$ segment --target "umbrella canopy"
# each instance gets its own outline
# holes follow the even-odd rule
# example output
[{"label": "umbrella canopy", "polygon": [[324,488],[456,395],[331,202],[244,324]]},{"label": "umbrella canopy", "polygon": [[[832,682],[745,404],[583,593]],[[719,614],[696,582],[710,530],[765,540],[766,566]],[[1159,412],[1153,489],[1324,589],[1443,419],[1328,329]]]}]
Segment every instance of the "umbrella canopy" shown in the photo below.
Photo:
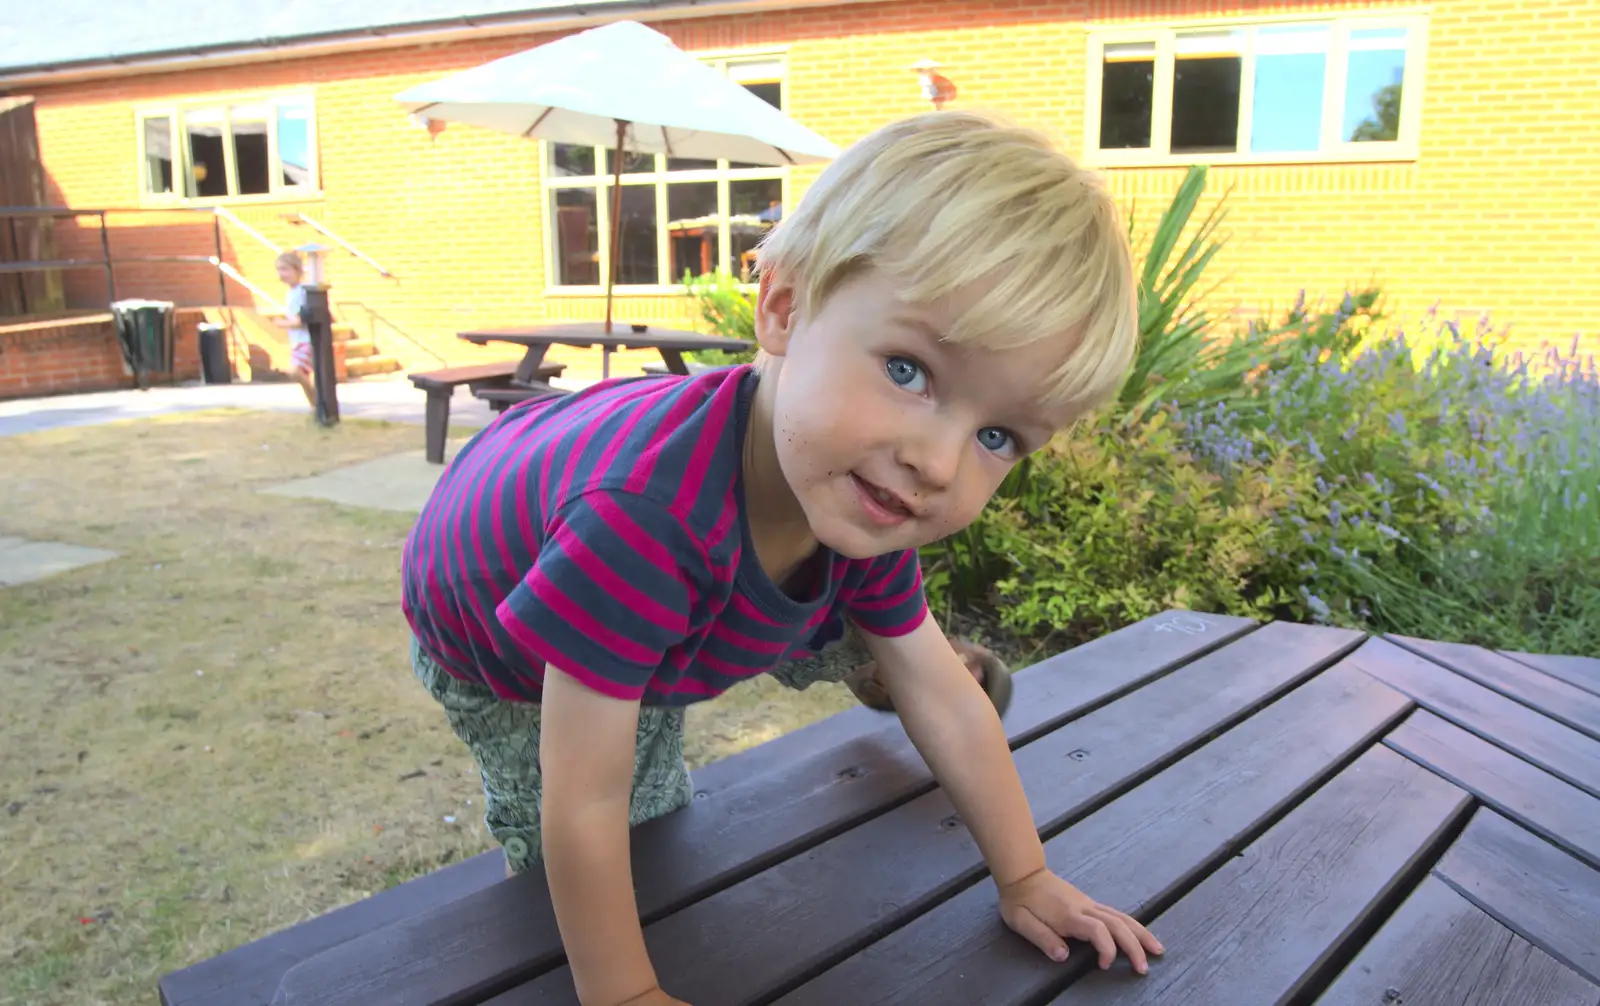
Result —
[{"label": "umbrella canopy", "polygon": [[575,34],[397,94],[409,113],[555,142],[595,146],[616,146],[621,131],[627,150],[700,159],[719,159],[774,165],[822,162],[838,156],[839,148],[714,69],[676,47],[666,36],[635,21],[621,21]]}]

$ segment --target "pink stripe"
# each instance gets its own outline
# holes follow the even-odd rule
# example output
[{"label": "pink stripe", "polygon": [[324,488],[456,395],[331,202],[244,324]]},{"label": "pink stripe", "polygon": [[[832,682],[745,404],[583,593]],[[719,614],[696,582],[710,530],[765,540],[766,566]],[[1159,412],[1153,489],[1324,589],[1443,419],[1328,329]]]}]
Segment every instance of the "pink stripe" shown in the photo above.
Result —
[{"label": "pink stripe", "polygon": [[[702,436],[697,438],[680,483],[676,503],[681,512],[692,511],[703,488],[721,436]],[[723,431],[727,426],[729,417],[737,400],[738,381],[725,381],[711,400],[709,412],[704,429]]]},{"label": "pink stripe", "polygon": [[[638,386],[621,395],[615,400],[607,403],[608,408],[604,413],[592,416],[572,445],[558,493],[558,500],[568,500],[573,476],[584,449],[607,419],[625,405],[635,405],[640,400],[658,392],[652,385],[656,382],[641,382]],[[623,438],[615,437],[609,447],[616,447]],[[606,475],[606,468],[593,469],[596,474]]]},{"label": "pink stripe", "polygon": [[[666,544],[653,537],[636,523],[628,512],[612,497],[602,494],[588,497],[593,512],[605,522],[612,532],[619,536],[627,547],[633,550],[643,559],[687,585],[677,557]],[[687,538],[699,548],[700,544],[676,514],[671,514]],[[703,552],[697,558],[705,559]]]},{"label": "pink stripe", "polygon": [[891,610],[903,604],[916,593],[915,588],[911,588],[889,598],[878,598],[862,599],[852,596],[849,602],[849,607],[863,611],[884,611]]},{"label": "pink stripe", "polygon": [[[676,431],[706,400],[705,386],[723,375],[715,372],[696,378],[692,378],[677,387],[678,393],[675,400],[660,424],[660,428],[669,431]],[[657,448],[643,452],[628,479],[627,487],[635,491],[640,491],[652,481],[660,452]],[[698,481],[693,485],[698,491]],[[706,429],[712,428],[707,424]]]},{"label": "pink stripe", "polygon": [[913,553],[909,551],[904,551],[899,554],[899,559],[891,569],[868,581],[861,588],[863,592],[875,593],[883,589],[886,584],[900,574],[911,557]]},{"label": "pink stripe", "polygon": [[781,641],[764,641],[741,633],[719,620],[714,622],[708,634],[709,638],[717,639],[756,653],[767,654],[780,654],[788,648],[789,643]]},{"label": "pink stripe", "polygon": [[[661,395],[661,389],[651,389],[646,385],[641,385],[638,392],[626,399],[633,407],[605,450],[594,470],[600,473],[609,473],[616,462],[617,457],[628,438],[643,419],[651,412],[655,402]],[[631,479],[624,486],[632,491],[639,491],[639,487],[634,486]],[[677,427],[657,425],[656,429],[664,429],[670,432]],[[649,397],[652,401],[637,401]]]},{"label": "pink stripe", "polygon": [[[546,545],[555,544],[592,580],[618,604],[649,621],[664,631],[681,635],[688,631],[688,614],[679,612],[641,591],[614,570],[567,525],[563,523]],[[683,589],[685,598],[689,593],[689,585],[675,565],[666,570]]]},{"label": "pink stripe", "polygon": [[495,612],[517,643],[528,651],[539,655],[546,664],[553,664],[591,689],[613,697],[632,700],[640,697],[645,689],[627,686],[595,674],[565,658],[561,651],[519,620],[503,601]]},{"label": "pink stripe", "polygon": [[731,597],[731,606],[738,614],[769,626],[775,626],[781,623],[762,612],[751,602],[741,594],[736,592]]},{"label": "pink stripe", "polygon": [[659,665],[660,653],[612,630],[600,619],[566,595],[556,584],[541,576],[528,580],[532,595],[547,607],[558,619],[566,622],[575,630],[611,652],[622,662],[652,668]]},{"label": "pink stripe", "polygon": [[761,672],[761,668],[732,663],[714,656],[702,650],[697,656],[698,663],[709,669],[730,677],[739,678],[749,677]]}]

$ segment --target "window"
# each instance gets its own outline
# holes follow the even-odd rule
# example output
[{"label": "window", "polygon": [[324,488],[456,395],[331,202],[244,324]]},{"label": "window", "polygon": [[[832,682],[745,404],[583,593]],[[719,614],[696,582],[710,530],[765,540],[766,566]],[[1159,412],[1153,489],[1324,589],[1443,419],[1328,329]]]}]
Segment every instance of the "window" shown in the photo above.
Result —
[{"label": "window", "polygon": [[[679,284],[686,275],[697,276],[723,269],[749,281],[757,243],[783,216],[788,171],[780,167],[629,153],[622,166],[621,231],[616,287],[658,287]],[[616,155],[613,149],[546,143],[543,177],[550,286],[603,289],[610,256],[611,184]],[[777,58],[723,58],[706,60],[778,109],[784,108],[784,66]]]},{"label": "window", "polygon": [[309,95],[281,95],[230,102],[219,102],[140,112],[138,134],[141,151],[141,198],[146,201],[218,200],[241,197],[302,194],[317,189],[313,102]]},{"label": "window", "polygon": [[1100,165],[1392,159],[1415,157],[1426,25],[1422,17],[1342,18],[1090,31],[1085,143],[1089,160]]}]

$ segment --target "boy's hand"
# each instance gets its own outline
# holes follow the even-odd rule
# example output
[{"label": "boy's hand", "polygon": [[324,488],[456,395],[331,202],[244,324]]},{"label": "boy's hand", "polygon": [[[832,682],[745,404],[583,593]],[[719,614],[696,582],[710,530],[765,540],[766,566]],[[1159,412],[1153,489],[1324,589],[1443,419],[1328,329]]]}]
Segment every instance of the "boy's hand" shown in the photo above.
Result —
[{"label": "boy's hand", "polygon": [[1095,901],[1046,868],[1000,888],[1000,912],[1007,925],[1035,945],[1054,961],[1066,961],[1068,953],[1064,938],[1074,938],[1090,943],[1098,952],[1100,969],[1110,968],[1120,947],[1139,975],[1147,972],[1147,953],[1161,955],[1165,949],[1144,926],[1124,913]]}]

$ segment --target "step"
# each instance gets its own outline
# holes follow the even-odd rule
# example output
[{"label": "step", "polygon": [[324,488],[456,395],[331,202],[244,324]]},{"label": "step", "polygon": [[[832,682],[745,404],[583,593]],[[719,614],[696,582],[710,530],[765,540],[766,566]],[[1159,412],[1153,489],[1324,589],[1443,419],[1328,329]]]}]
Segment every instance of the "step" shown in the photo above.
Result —
[{"label": "step", "polygon": [[347,360],[359,358],[368,358],[378,355],[378,349],[372,341],[367,339],[350,339],[343,341],[344,353]]},{"label": "step", "polygon": [[348,377],[354,378],[392,373],[400,369],[399,362],[389,357],[378,355],[346,360],[346,370]]},{"label": "step", "polygon": [[341,323],[335,323],[331,328],[334,341],[339,342],[349,342],[355,340],[357,337],[354,327],[350,325]]}]

